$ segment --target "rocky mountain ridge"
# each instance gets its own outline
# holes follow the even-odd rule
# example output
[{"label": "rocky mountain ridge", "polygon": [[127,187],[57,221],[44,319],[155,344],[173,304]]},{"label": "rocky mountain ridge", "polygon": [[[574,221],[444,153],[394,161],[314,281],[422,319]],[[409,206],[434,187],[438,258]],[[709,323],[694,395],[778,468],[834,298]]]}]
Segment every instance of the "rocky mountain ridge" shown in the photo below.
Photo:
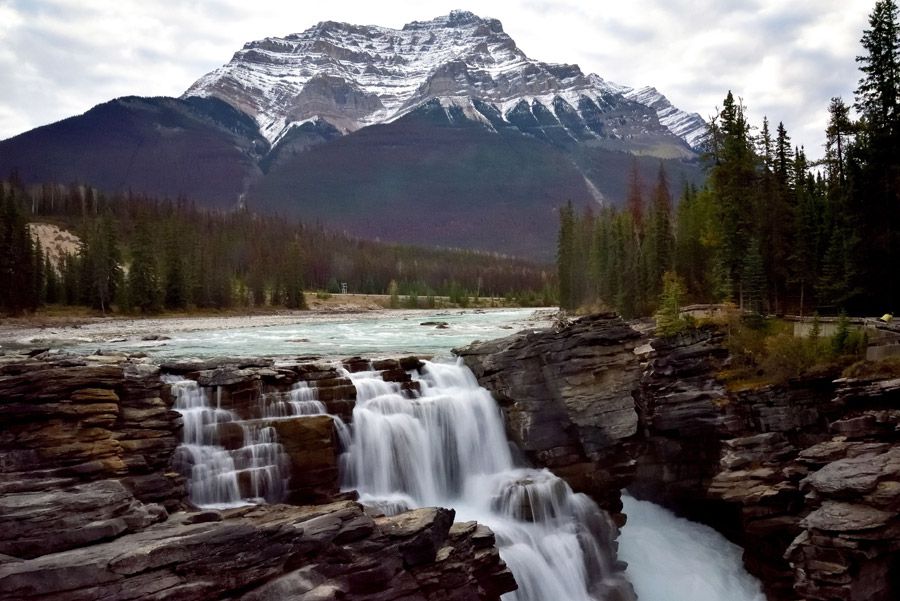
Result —
[{"label": "rocky mountain ridge", "polygon": [[[292,128],[323,121],[345,134],[377,123],[389,123],[434,100],[449,114],[456,113],[491,130],[505,126],[521,127],[533,121],[563,130],[576,141],[627,140],[641,135],[673,136],[685,142],[684,155],[701,144],[707,128],[701,116],[680,111],[654,88],[631,89],[582,72],[577,65],[543,63],[525,56],[497,19],[483,19],[468,11],[455,11],[430,21],[409,23],[401,29],[324,21],[301,33],[249,42],[227,64],[198,79],[183,96],[217,97],[255,118],[264,137],[275,147]],[[605,113],[619,112],[617,119],[605,119]]]}]

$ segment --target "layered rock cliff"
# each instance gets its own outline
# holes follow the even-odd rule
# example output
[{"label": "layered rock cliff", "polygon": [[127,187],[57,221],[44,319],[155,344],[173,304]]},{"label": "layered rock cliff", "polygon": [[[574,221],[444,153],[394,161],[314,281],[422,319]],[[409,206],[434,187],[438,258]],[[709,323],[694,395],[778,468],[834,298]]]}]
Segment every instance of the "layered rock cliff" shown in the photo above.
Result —
[{"label": "layered rock cliff", "polygon": [[[339,492],[334,426],[329,415],[269,420],[281,437],[290,473],[286,500],[320,505],[250,505],[221,511],[193,509],[186,494],[185,477],[192,471],[175,452],[182,439],[182,416],[173,409],[173,393],[160,372],[180,374],[217,390],[218,411],[235,410],[257,425],[269,423],[255,412],[267,399],[284,394],[297,382],[311,382],[332,413],[348,414],[356,391],[332,366],[303,363],[275,366],[272,361],[190,362],[155,366],[142,359],[113,356],[70,357],[49,352],[34,357],[0,356],[0,527],[0,600],[244,599],[257,601],[279,599],[494,599],[517,586],[498,553],[490,530],[473,522],[455,523],[452,509],[424,508],[389,517],[371,513]],[[381,365],[388,377],[409,378],[398,360]],[[231,446],[227,424],[214,424],[224,448]]]},{"label": "layered rock cliff", "polygon": [[509,436],[533,463],[551,468],[566,479],[576,491],[588,493],[607,510],[618,511],[621,507],[618,491],[632,479],[639,422],[634,395],[640,386],[640,365],[635,359],[635,350],[642,342],[640,334],[612,314],[602,314],[581,319],[576,326],[557,331],[526,332],[459,350],[459,354],[484,387],[492,391],[505,412]]},{"label": "layered rock cliff", "polygon": [[[900,380],[842,380],[826,375],[743,391],[731,391],[716,377],[728,359],[723,333],[712,327],[670,340],[648,340],[612,314],[585,317],[560,330],[532,331],[457,351],[504,406],[511,435],[520,438],[532,461],[543,463],[578,486],[586,482],[628,488],[631,494],[669,507],[684,516],[709,524],[744,547],[745,566],[762,580],[769,599],[833,601],[851,599],[887,601],[900,596],[896,575],[900,569],[900,479],[897,461],[900,442]],[[610,509],[616,509],[616,491],[586,488]],[[587,411],[598,421],[593,429],[578,426]]]}]

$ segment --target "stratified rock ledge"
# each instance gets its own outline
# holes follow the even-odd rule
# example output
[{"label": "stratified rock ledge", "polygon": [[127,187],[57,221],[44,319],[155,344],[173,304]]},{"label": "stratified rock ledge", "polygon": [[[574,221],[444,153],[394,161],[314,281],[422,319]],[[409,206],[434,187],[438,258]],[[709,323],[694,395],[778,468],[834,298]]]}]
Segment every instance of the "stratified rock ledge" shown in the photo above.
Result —
[{"label": "stratified rock ledge", "polygon": [[[371,517],[359,503],[340,499],[331,416],[276,420],[295,478],[288,498],[323,503],[318,505],[258,505],[226,510],[190,510],[183,478],[173,467],[173,457],[180,440],[182,423],[160,369],[145,359],[120,356],[73,357],[48,352],[34,357],[0,355],[0,601],[86,601],[243,599],[248,601],[385,600],[494,601],[517,586],[498,553],[492,531],[473,522],[454,524],[453,510],[427,507],[390,517]],[[251,416],[260,394],[285,392],[296,381],[313,382],[332,413],[350,414],[356,389],[331,366],[302,363],[277,369],[271,360],[258,360],[183,362],[167,366],[170,372],[182,373],[219,388],[220,401]],[[384,363],[384,370],[415,369],[418,359]]]}]

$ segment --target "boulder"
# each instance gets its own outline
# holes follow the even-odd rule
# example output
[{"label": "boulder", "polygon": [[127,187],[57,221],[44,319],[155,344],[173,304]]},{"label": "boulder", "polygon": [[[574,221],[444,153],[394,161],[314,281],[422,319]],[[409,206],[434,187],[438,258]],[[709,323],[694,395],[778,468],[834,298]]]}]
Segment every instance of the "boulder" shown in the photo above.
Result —
[{"label": "boulder", "polygon": [[339,492],[339,485],[337,457],[338,453],[334,430],[333,417],[326,415],[309,416],[267,421],[261,425],[274,427],[278,440],[290,460],[289,501],[299,503],[320,502],[330,499]]}]

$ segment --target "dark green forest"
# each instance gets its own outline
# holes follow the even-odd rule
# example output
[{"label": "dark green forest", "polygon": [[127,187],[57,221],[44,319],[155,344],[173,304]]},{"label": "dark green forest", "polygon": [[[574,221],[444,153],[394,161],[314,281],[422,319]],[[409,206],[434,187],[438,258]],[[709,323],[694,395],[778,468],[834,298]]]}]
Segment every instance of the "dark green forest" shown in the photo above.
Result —
[{"label": "dark green forest", "polygon": [[625,207],[577,215],[569,207],[561,212],[558,257],[560,306],[570,309],[594,305],[614,308],[626,316],[648,315],[657,310],[665,276],[693,302],[731,301],[746,310],[768,313],[879,314],[898,309],[900,242],[900,33],[895,0],[877,1],[861,39],[862,54],[856,58],[861,74],[852,107],[843,98],[833,98],[828,107],[830,117],[825,134],[825,156],[821,161],[809,162],[803,148],[794,146],[783,122],[773,127],[766,118],[757,129],[748,122],[742,101],[729,92],[710,124],[705,158],[707,179],[703,188],[684,187],[674,209],[670,184],[662,167],[656,182],[644,183],[634,174]]},{"label": "dark green forest", "polygon": [[[556,278],[551,267],[486,253],[447,249],[431,249],[366,241],[295,220],[240,211],[220,212],[200,209],[187,200],[161,200],[138,195],[104,196],[88,186],[44,185],[25,189],[14,175],[0,186],[0,311],[19,313],[48,305],[83,305],[105,312],[112,310],[148,313],[170,310],[263,307],[306,308],[304,289],[338,294],[341,283],[347,283],[350,293],[402,295],[405,306],[434,306],[434,296],[444,296],[457,305],[466,305],[472,297],[502,297],[520,304],[553,304]],[[80,248],[54,265],[29,233],[27,222],[48,222],[71,230],[81,238]]]}]

